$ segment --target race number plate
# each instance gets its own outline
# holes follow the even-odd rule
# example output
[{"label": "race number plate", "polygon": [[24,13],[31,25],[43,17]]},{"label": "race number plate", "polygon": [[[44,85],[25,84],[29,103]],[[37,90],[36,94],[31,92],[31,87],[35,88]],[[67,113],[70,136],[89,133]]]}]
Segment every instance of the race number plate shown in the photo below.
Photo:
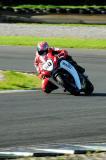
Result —
[{"label": "race number plate", "polygon": [[42,67],[44,70],[51,71],[53,70],[53,63],[51,59],[48,59],[43,65],[43,67]]}]

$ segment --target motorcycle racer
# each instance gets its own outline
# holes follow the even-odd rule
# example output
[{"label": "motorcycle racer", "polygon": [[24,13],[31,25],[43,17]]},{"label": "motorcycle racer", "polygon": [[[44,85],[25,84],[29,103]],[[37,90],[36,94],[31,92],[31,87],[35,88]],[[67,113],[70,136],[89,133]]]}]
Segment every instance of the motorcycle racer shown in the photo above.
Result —
[{"label": "motorcycle racer", "polygon": [[77,70],[81,73],[84,73],[85,71],[85,69],[78,65],[72,58],[68,53],[66,50],[57,48],[49,47],[48,43],[46,42],[39,42],[37,45],[36,50],[34,62],[34,65],[35,67],[39,78],[42,79],[42,90],[47,93],[49,93],[54,90],[58,88],[58,87],[51,82],[50,82],[48,77],[45,77],[44,73],[43,75],[42,67],[43,63],[47,60],[48,53],[51,52],[52,52],[52,54],[59,57],[59,58],[63,58],[62,57],[66,59],[73,64],[76,69]]}]

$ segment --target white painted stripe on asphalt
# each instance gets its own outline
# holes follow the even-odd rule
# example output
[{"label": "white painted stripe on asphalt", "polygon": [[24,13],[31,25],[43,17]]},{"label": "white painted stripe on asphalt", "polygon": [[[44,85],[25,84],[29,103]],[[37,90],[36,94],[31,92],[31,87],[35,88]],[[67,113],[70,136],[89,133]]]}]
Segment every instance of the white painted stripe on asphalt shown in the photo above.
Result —
[{"label": "white painted stripe on asphalt", "polygon": [[100,146],[88,145],[76,145],[76,146],[85,148],[87,150],[88,149],[89,150],[93,150],[106,151],[106,146]]},{"label": "white painted stripe on asphalt", "polygon": [[70,150],[60,149],[35,149],[39,151],[44,151],[53,153],[57,153],[68,154],[74,154],[76,152],[74,150]]},{"label": "white painted stripe on asphalt", "polygon": [[39,90],[4,90],[0,91],[0,93],[14,93],[27,92],[32,92],[41,91]]},{"label": "white painted stripe on asphalt", "polygon": [[27,152],[0,152],[0,156],[3,156],[1,155],[6,156],[25,156],[23,157],[33,156],[33,153]]}]

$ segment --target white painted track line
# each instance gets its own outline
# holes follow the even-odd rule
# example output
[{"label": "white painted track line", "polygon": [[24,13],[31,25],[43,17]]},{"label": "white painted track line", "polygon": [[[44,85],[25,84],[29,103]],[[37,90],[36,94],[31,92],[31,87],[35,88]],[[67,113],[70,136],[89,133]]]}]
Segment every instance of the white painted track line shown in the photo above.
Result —
[{"label": "white painted track line", "polygon": [[38,90],[2,90],[1,89],[0,94],[2,94],[5,93],[3,94],[8,93],[15,93],[28,92],[33,92],[40,91],[40,89],[36,89]]}]

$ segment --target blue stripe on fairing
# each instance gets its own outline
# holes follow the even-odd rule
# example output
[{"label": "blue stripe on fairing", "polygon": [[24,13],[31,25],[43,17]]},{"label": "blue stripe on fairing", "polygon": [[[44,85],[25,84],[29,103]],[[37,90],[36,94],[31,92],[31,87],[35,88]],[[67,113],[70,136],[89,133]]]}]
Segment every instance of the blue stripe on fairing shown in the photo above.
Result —
[{"label": "blue stripe on fairing", "polygon": [[66,70],[72,75],[79,90],[81,89],[81,84],[78,73],[77,72],[73,65],[72,65],[68,62],[64,60],[63,59],[60,63],[60,67]]}]

